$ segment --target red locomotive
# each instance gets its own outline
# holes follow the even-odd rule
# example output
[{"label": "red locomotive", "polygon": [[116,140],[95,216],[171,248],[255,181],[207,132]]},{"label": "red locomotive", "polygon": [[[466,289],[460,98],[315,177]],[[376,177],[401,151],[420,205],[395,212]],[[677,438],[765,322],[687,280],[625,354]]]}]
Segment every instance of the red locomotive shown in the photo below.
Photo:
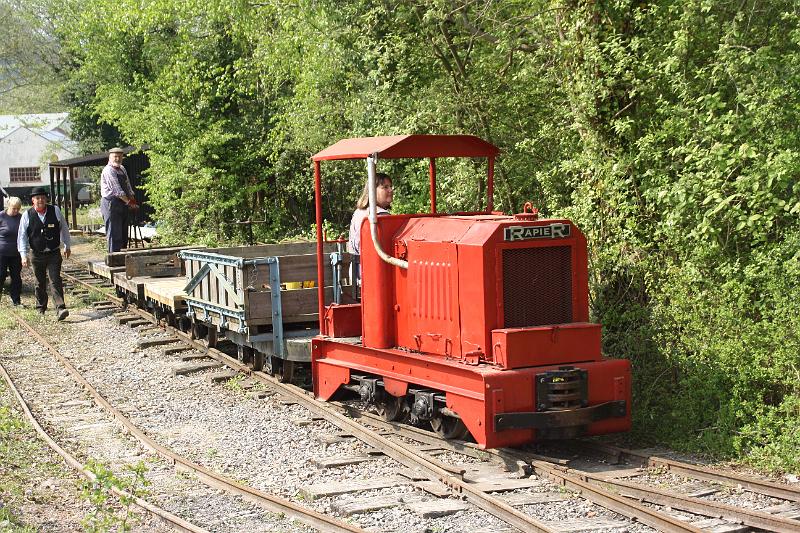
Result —
[{"label": "red locomotive", "polygon": [[[510,216],[492,211],[493,170],[498,148],[474,136],[413,135],[342,140],[312,157],[315,164],[318,279],[324,279],[321,168],[322,160],[365,159],[372,191],[378,159],[427,158],[430,162],[431,211],[427,214],[368,216],[361,228],[362,303],[324,306],[324,286],[319,282],[320,335],[312,340],[312,367],[315,396],[327,400],[342,388],[358,391],[363,399],[375,403],[386,420],[429,421],[435,431],[446,438],[463,438],[469,433],[483,447],[515,446],[546,438],[563,438],[625,431],[630,428],[631,377],[629,360],[602,358],[600,324],[589,323],[586,239],[577,227],[565,219],[539,220],[534,211]],[[486,211],[477,213],[448,215],[436,211],[436,159],[448,157],[487,158],[488,166]]]}]

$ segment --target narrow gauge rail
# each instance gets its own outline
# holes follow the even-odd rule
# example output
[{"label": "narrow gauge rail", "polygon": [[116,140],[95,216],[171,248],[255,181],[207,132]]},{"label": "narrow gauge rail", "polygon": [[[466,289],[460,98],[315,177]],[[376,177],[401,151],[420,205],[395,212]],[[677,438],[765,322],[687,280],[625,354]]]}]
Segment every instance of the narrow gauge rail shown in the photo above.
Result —
[{"label": "narrow gauge rail", "polygon": [[[335,518],[304,507],[274,495],[269,494],[226,477],[208,469],[174,452],[157,442],[146,434],[106,400],[59,351],[20,316],[12,312],[18,322],[44,347],[59,361],[73,378],[83,386],[101,408],[108,412],[117,420],[139,441],[147,448],[153,450],[164,458],[178,464],[197,475],[208,486],[227,491],[242,497],[257,504],[274,513],[281,513],[319,530],[334,533],[364,533],[363,529]],[[82,284],[95,290],[99,289],[65,273],[65,277],[74,282]]]},{"label": "narrow gauge rail", "polygon": [[[800,520],[768,512],[731,506],[716,501],[630,483],[614,477],[613,471],[606,474],[593,473],[570,466],[571,461],[545,456],[519,449],[499,449],[481,450],[472,443],[445,441],[422,429],[386,421],[377,416],[347,407],[348,411],[376,428],[389,429],[402,436],[476,457],[494,455],[512,468],[516,465],[542,477],[581,493],[585,497],[633,519],[640,519],[639,509],[632,512],[627,504],[617,506],[617,500],[604,500],[606,490],[625,499],[651,503],[705,517],[722,519],[732,526],[739,524],[767,531],[800,531]],[[685,473],[690,477],[712,481],[734,487],[741,487],[756,493],[795,502],[800,498],[800,491],[776,484],[736,474],[720,472],[688,463],[647,456],[631,450],[624,450],[639,464],[648,465],[642,459],[647,458],[651,465],[660,465],[663,460],[672,465],[671,471]],[[565,443],[568,449],[584,450],[584,454],[595,453],[599,450],[614,451],[615,447],[587,442]],[[699,468],[700,472],[713,472],[713,475],[690,475]],[[796,510],[791,515],[799,515],[800,510]]]},{"label": "narrow gauge rail", "polygon": [[[284,383],[264,373],[252,370],[250,366],[196,339],[190,334],[166,325],[169,330],[184,343],[201,351],[209,357],[268,385],[359,439],[408,467],[419,469],[434,479],[438,480],[480,508],[523,531],[552,531],[546,525],[515,509],[497,497],[479,490],[463,479],[464,471],[442,463],[424,453],[404,445],[393,442],[375,431],[342,414],[340,404],[316,401],[307,391],[293,385]],[[516,450],[485,450],[477,448],[474,444],[440,438],[427,433],[438,446],[464,452],[468,455],[475,453],[492,454],[502,458],[508,465],[516,465],[521,461],[531,466],[534,472],[579,493],[592,502],[661,531],[700,533],[704,530],[583,479],[580,474],[557,468],[548,463],[531,459],[530,455]],[[386,422],[400,434],[407,431],[412,439],[414,432],[418,435],[421,430],[401,424]],[[136,308],[129,308],[130,312],[158,325],[162,322],[146,311]],[[85,285],[89,290],[103,291],[97,287],[70,276],[75,283]],[[106,296],[120,305],[125,305],[125,299]],[[362,412],[359,416],[370,416]]]},{"label": "narrow gauge rail", "polygon": [[[78,472],[82,476],[91,481],[96,480],[96,475],[88,469],[69,452],[57,443],[55,439],[45,430],[31,410],[27,402],[2,363],[0,361],[0,373],[7,384],[24,414],[36,432],[47,445],[62,458],[67,465]],[[136,506],[177,530],[189,533],[209,533],[204,529],[179,517],[154,504],[115,487],[110,487],[109,492],[119,499],[125,498],[133,501]],[[12,311],[11,313],[22,325],[27,325],[21,317]]]},{"label": "narrow gauge rail", "polygon": [[602,443],[582,441],[577,441],[571,445],[578,451],[584,454],[600,455],[608,457],[615,463],[625,461],[637,465],[661,468],[686,477],[714,482],[733,487],[741,487],[746,490],[795,502],[800,502],[800,490],[787,485],[730,472],[724,472],[708,467],[656,456]]},{"label": "narrow gauge rail", "polygon": [[[605,475],[553,464],[539,459],[530,460],[534,472],[551,479],[570,479],[566,486],[571,486],[576,479],[581,481],[581,486],[602,487],[627,498],[658,505],[667,508],[685,511],[696,515],[722,519],[731,524],[740,524],[767,531],[800,531],[800,521],[757,510],[738,507],[703,498],[688,496],[672,491],[659,488],[654,488],[615,478],[611,475]],[[516,453],[511,456],[525,457],[525,453]]]},{"label": "narrow gauge rail", "polygon": [[[755,511],[734,508],[720,504],[654,490],[641,489],[623,481],[615,481],[608,478],[550,464],[535,455],[514,450],[481,450],[480,453],[497,455],[507,461],[522,461],[531,466],[536,473],[583,493],[596,493],[592,500],[612,510],[663,530],[670,530],[664,525],[649,521],[643,516],[652,511],[648,507],[632,505],[631,499],[622,497],[617,494],[634,495],[642,501],[648,501],[705,516],[722,517],[734,523],[740,523],[767,530],[790,531],[797,529],[799,523],[794,520]],[[726,480],[730,484],[739,485],[754,491],[793,501],[798,498],[797,492],[779,485],[741,476],[729,476]],[[651,464],[660,465],[668,463],[673,470],[683,472],[706,472],[706,478],[725,482],[727,477],[721,472],[710,478],[709,470],[685,463],[650,457]],[[471,449],[476,445],[469,443],[451,442],[430,436],[440,445],[458,451]],[[419,434],[420,429],[383,421],[399,433]],[[234,364],[233,359],[221,353],[219,360],[229,365]],[[368,413],[359,413],[366,418],[376,418]],[[685,530],[684,524],[678,522],[679,530]],[[246,365],[238,369],[250,373]],[[196,344],[196,347],[204,348],[205,344]],[[613,490],[604,492],[602,486]],[[626,451],[633,457],[635,452]],[[217,358],[213,352],[208,353]]]},{"label": "narrow gauge rail", "polygon": [[[166,325],[175,336],[185,343],[204,352],[207,356],[271,386],[279,388],[281,392],[309,410],[350,433],[355,437],[409,468],[418,469],[449,487],[479,508],[504,521],[522,531],[528,532],[555,533],[555,531],[538,520],[517,510],[497,497],[471,487],[461,477],[463,470],[453,468],[405,446],[393,442],[341,414],[336,407],[316,400],[306,391],[290,384],[283,383],[264,373],[252,370],[250,366],[214,348],[208,346],[208,342],[200,342],[190,334],[172,326]],[[66,272],[64,276],[74,283],[84,285],[87,289],[101,292],[110,300],[124,307],[127,303],[126,299],[107,295],[105,291]],[[131,312],[158,325],[161,321],[152,314],[138,308],[130,308]],[[675,531],[687,531],[683,529]]]},{"label": "narrow gauge rail", "polygon": [[[739,524],[767,531],[800,531],[800,523],[795,519],[757,510],[735,507],[711,500],[689,496],[671,491],[634,484],[614,477],[613,472],[603,475],[589,472],[569,466],[571,461],[545,456],[519,449],[503,449],[481,450],[472,443],[445,441],[422,429],[386,421],[375,415],[355,410],[348,405],[348,411],[364,420],[366,424],[377,428],[390,429],[398,435],[475,457],[485,454],[494,455],[512,468],[516,465],[530,472],[576,491],[585,497],[621,514],[645,523],[642,512],[651,508],[645,506],[637,507],[637,502],[646,502],[708,518],[697,522],[713,525],[716,518],[724,520],[732,527]],[[732,486],[746,486],[751,481],[749,490],[763,495],[781,498],[791,502],[796,500],[800,493],[788,487],[783,492],[784,496],[775,496],[771,490],[753,490],[761,481],[737,475],[728,476],[722,472],[717,472],[714,481]],[[673,461],[673,471],[679,470],[690,472],[695,465]],[[617,495],[619,499],[607,499],[607,492]],[[591,443],[582,443],[585,450],[592,450]],[[563,443],[569,448],[573,447],[571,443]]]},{"label": "narrow gauge rail", "polygon": [[[500,457],[507,463],[531,465],[536,473],[578,491],[593,492],[597,490],[593,485],[611,487],[615,492],[622,493],[628,498],[632,497],[700,515],[725,518],[734,524],[741,524],[772,531],[795,531],[799,522],[764,513],[735,508],[714,502],[709,502],[655,490],[643,489],[605,477],[549,464],[535,455],[517,450],[480,450],[471,443],[456,442],[444,440],[417,428],[389,422],[369,413],[355,411],[354,415],[368,420],[370,425],[385,429],[390,427],[394,433],[444,448],[448,448],[475,457],[490,454]],[[755,492],[768,493],[780,490],[781,486],[739,476],[727,477],[722,473],[716,473],[714,479],[721,482],[726,480],[741,485],[763,486],[767,489]],[[602,503],[607,507],[635,519],[642,519],[642,508],[630,513],[626,508],[606,499],[601,490],[599,497],[589,498]],[[698,466],[657,458],[650,458],[651,465],[667,461],[674,470],[687,471],[698,470]],[[792,501],[798,497],[797,492],[786,488],[781,496]],[[229,365],[233,362],[224,356],[219,359]],[[626,454],[637,457],[635,452],[624,450]],[[197,349],[205,349],[205,344],[196,344]],[[352,413],[352,408],[338,403]],[[711,469],[699,469],[706,472]]]}]

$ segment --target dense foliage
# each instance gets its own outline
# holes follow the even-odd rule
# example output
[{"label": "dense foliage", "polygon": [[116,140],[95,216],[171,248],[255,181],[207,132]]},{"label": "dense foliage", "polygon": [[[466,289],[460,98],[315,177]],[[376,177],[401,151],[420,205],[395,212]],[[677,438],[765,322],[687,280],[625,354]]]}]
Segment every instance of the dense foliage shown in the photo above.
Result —
[{"label": "dense foliage", "polygon": [[63,106],[59,100],[59,88],[63,83],[59,42],[55,35],[57,24],[57,16],[54,10],[50,10],[52,0],[0,0],[0,26],[4,29],[0,41],[0,114],[25,113],[36,112],[40,113],[61,111]]},{"label": "dense foliage", "polygon": [[[171,239],[213,243],[246,238],[242,219],[265,220],[254,229],[259,240],[309,233],[313,216],[309,156],[342,137],[403,133],[473,133],[501,146],[495,204],[507,211],[518,211],[525,200],[532,200],[548,215],[570,216],[586,231],[590,245],[593,316],[605,324],[604,350],[613,356],[630,358],[634,364],[636,436],[724,456],[737,456],[777,469],[800,469],[800,302],[800,226],[800,143],[797,126],[800,112],[800,9],[793,0],[669,0],[383,1],[300,0],[296,2],[225,0],[96,0],[61,30],[72,66],[69,95],[76,115],[116,128],[127,143],[151,145],[148,194]],[[451,210],[478,207],[483,195],[480,166],[469,162],[443,165],[440,203]],[[326,174],[326,215],[334,232],[344,228],[364,170],[359,165],[338,165]],[[425,166],[407,164],[390,167],[397,179],[396,210],[420,210],[427,202]]]}]

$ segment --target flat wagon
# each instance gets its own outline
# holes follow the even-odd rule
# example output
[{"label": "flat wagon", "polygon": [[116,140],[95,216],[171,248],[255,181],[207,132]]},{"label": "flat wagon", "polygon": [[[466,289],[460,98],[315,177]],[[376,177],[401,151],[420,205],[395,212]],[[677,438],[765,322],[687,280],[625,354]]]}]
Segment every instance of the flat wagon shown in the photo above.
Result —
[{"label": "flat wagon", "polygon": [[158,319],[165,319],[169,325],[181,327],[185,330],[189,328],[184,317],[186,309],[183,289],[186,284],[182,263],[177,255],[178,248],[154,248],[121,252],[107,255],[105,270],[94,264],[89,267],[100,276],[107,270],[118,294],[126,303],[148,310]]},{"label": "flat wagon", "polygon": [[[183,261],[186,278],[185,299],[193,337],[207,340],[209,346],[216,346],[222,336],[237,345],[239,359],[244,362],[251,362],[255,370],[265,369],[286,382],[292,379],[296,363],[311,363],[310,340],[319,333],[316,244],[312,242],[295,242],[282,244],[181,251],[177,254]],[[326,304],[349,302],[354,297],[350,269],[353,257],[341,250],[341,243],[326,243],[324,248],[329,268],[325,269],[323,290]]]}]

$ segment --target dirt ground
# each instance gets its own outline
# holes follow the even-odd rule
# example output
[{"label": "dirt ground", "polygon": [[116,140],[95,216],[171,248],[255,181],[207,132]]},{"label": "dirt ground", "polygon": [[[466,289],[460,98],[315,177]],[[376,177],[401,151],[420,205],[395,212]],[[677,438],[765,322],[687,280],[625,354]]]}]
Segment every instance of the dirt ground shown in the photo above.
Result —
[{"label": "dirt ground", "polygon": [[78,234],[72,236],[72,241],[70,261],[77,262],[83,264],[90,260],[100,260],[104,259],[106,252],[106,240],[104,236],[100,235],[91,236]]}]

